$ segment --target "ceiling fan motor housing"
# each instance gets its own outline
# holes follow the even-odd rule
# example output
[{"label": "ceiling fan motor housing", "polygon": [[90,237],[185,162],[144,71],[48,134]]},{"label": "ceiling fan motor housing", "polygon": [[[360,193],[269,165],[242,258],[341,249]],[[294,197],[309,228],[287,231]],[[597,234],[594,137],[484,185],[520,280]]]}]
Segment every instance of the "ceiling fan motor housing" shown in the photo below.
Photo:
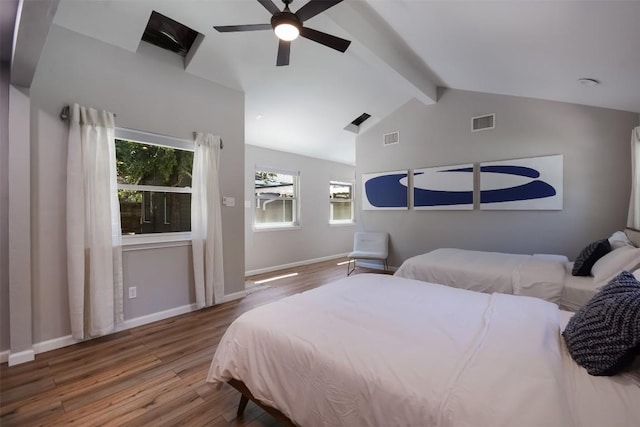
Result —
[{"label": "ceiling fan motor housing", "polygon": [[295,26],[300,31],[302,27],[302,23],[298,17],[293,13],[286,10],[277,15],[274,15],[271,19],[271,25],[274,30],[279,25],[283,24],[287,24]]}]

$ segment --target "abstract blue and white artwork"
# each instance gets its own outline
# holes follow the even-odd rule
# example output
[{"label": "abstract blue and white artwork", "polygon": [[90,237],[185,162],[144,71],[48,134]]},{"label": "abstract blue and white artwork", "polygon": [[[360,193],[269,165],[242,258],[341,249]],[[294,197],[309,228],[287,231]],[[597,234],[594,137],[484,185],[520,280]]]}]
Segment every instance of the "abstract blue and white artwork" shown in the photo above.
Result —
[{"label": "abstract blue and white artwork", "polygon": [[473,164],[415,169],[413,173],[413,205],[415,210],[473,210],[473,195],[474,183]]},{"label": "abstract blue and white artwork", "polygon": [[390,172],[362,174],[362,210],[408,210],[408,170]]},{"label": "abstract blue and white artwork", "polygon": [[480,163],[480,209],[485,210],[561,210],[563,206],[563,155],[546,156],[512,160]]}]

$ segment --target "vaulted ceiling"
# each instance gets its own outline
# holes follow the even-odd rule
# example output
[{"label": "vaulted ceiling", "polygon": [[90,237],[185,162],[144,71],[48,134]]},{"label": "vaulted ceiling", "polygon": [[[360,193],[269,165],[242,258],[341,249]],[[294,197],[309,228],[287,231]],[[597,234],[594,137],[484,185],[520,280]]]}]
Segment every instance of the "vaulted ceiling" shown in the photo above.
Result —
[{"label": "vaulted ceiling", "polygon": [[[270,13],[257,0],[154,1],[61,0],[52,23],[135,53],[152,9],[190,27],[204,35],[203,41],[185,68],[186,72],[245,92],[245,131],[247,143],[351,164],[355,163],[355,134],[343,129],[364,111],[373,117],[360,128],[362,132],[414,97],[427,104],[436,102],[436,86],[560,101],[636,112],[640,109],[640,1],[511,1],[346,0],[306,22],[305,26],[352,40],[352,44],[344,54],[305,39],[297,39],[292,44],[290,66],[276,68],[277,39],[271,31],[236,33],[217,33],[212,25],[269,23]],[[595,86],[580,85],[576,80],[584,77],[596,79],[602,84]],[[290,5],[293,12],[305,4],[306,0],[296,0]]]}]

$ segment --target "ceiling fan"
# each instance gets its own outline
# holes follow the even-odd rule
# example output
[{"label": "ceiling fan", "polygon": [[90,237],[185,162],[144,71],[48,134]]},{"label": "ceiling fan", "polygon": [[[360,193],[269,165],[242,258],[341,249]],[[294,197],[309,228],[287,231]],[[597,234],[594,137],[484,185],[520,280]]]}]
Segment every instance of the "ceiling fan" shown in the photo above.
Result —
[{"label": "ceiling fan", "polygon": [[325,11],[344,0],[311,0],[293,14],[288,7],[292,0],[282,0],[285,6],[282,11],[270,0],[256,0],[272,14],[271,22],[267,24],[258,24],[223,26],[213,26],[218,32],[234,32],[268,30],[273,29],[279,41],[276,66],[282,66],[289,65],[290,51],[290,42],[300,36],[345,53],[351,42],[341,38],[303,26],[303,22]]}]

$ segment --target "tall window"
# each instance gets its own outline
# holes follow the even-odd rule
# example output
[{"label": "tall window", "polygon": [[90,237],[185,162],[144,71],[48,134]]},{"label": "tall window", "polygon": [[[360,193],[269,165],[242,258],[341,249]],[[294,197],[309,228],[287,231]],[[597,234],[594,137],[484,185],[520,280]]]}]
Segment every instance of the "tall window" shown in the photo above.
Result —
[{"label": "tall window", "polygon": [[262,167],[257,167],[255,171],[254,189],[255,195],[254,226],[259,228],[295,226],[299,225],[298,200],[298,186],[299,176],[298,172],[281,171]]},{"label": "tall window", "polygon": [[329,217],[330,223],[344,223],[353,222],[354,205],[353,200],[353,184],[341,182],[331,181],[329,186],[330,192],[330,215]]},{"label": "tall window", "polygon": [[[193,162],[193,152],[175,146],[185,146],[185,141],[140,132],[117,129],[115,143],[118,180],[118,194],[120,206],[122,231],[123,235],[133,235],[153,233],[186,232],[191,230],[191,178]],[[158,144],[154,137],[160,137],[162,145]],[[122,136],[131,137],[126,139]]]}]

